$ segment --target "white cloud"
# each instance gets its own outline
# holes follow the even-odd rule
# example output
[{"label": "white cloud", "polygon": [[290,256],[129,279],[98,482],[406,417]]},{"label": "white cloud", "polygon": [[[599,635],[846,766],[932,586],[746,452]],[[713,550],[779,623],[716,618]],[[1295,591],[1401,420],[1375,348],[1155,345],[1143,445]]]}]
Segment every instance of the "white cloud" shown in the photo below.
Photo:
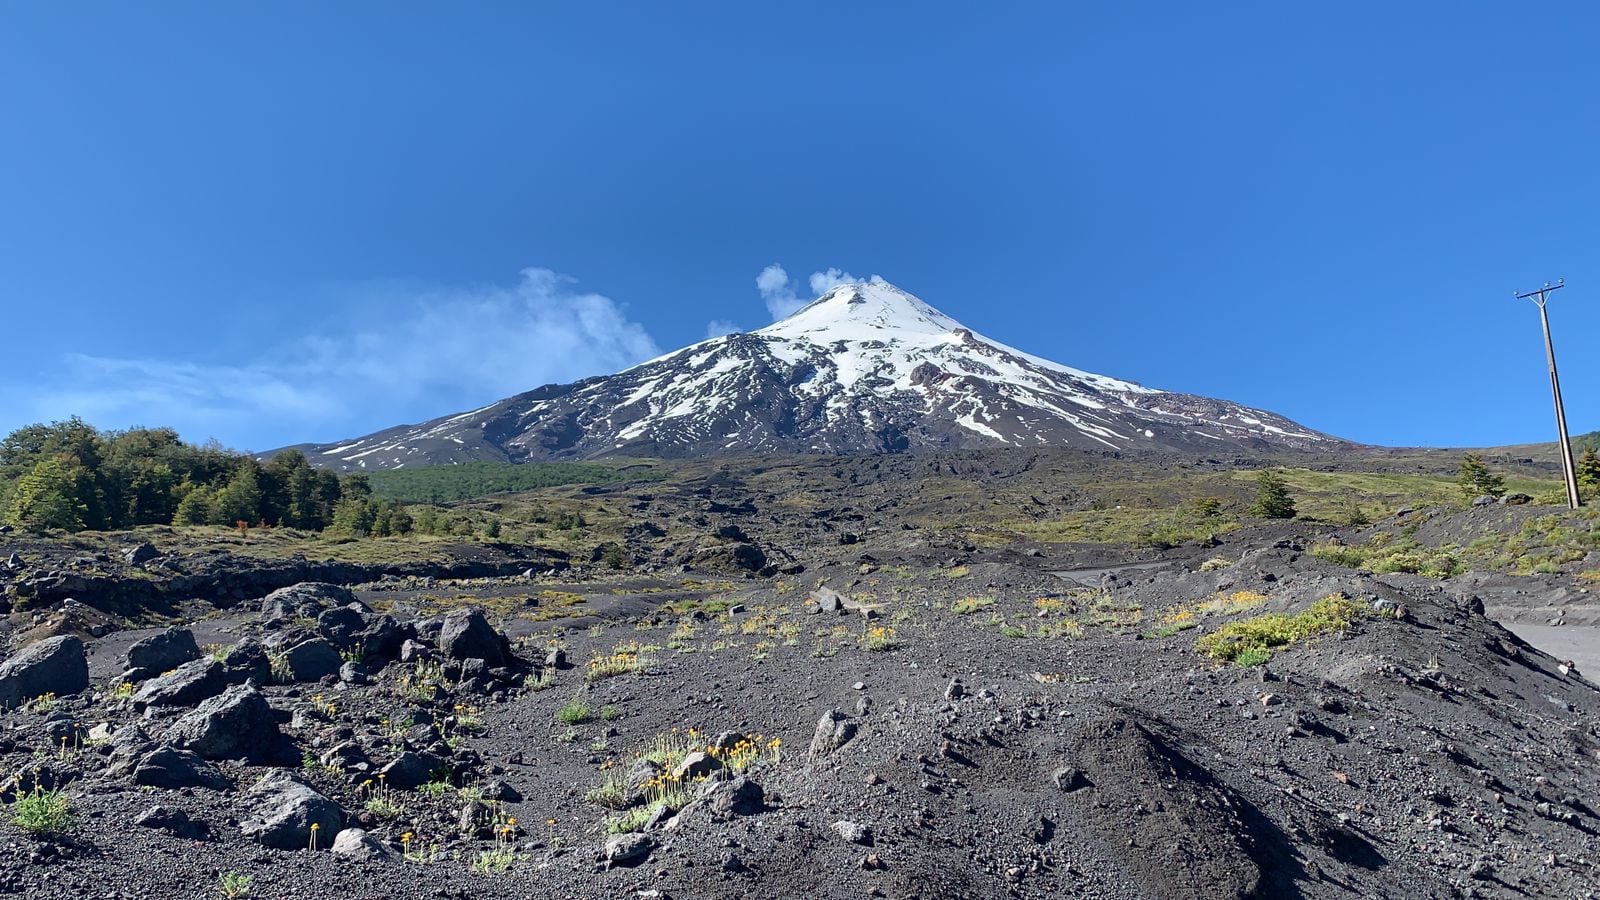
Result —
[{"label": "white cloud", "polygon": [[[783,267],[775,263],[764,268],[756,278],[756,284],[766,306],[774,321],[787,317],[840,284],[863,281],[850,273],[834,267],[812,273],[807,281],[810,291],[809,297],[803,297],[799,294],[797,282],[791,279]],[[865,280],[882,283],[882,278],[876,274]]]},{"label": "white cloud", "polygon": [[860,281],[856,277],[837,268],[831,267],[823,271],[815,272],[809,277],[809,284],[813,295],[819,297],[840,284]]},{"label": "white cloud", "polygon": [[711,339],[731,334],[742,332],[742,328],[738,324],[728,320],[717,319],[707,323],[706,339]]},{"label": "white cloud", "polygon": [[204,365],[186,361],[69,355],[58,373],[46,383],[16,394],[32,408],[38,420],[76,414],[99,426],[172,425],[190,439],[218,436],[258,450],[289,441],[344,438],[369,430],[456,411],[469,403],[488,402],[543,385],[617,371],[660,354],[655,341],[606,296],[574,290],[574,280],[545,269],[529,268],[514,286],[408,294],[388,299],[386,315],[351,333],[313,334],[263,353],[257,360],[241,365]]},{"label": "white cloud", "polygon": [[772,264],[763,269],[756,278],[756,285],[767,308],[774,321],[787,317],[805,305],[808,301],[797,296],[795,286],[782,266],[778,264]]}]

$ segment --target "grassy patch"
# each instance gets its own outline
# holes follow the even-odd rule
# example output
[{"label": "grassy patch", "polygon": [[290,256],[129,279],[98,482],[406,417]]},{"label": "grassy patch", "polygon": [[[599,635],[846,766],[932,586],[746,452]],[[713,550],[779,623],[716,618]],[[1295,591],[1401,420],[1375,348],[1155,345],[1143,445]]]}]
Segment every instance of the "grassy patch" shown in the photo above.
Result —
[{"label": "grassy patch", "polygon": [[1341,594],[1334,594],[1317,601],[1304,611],[1297,614],[1270,613],[1227,624],[1196,641],[1196,650],[1215,659],[1244,666],[1259,665],[1270,659],[1274,650],[1291,645],[1312,636],[1345,630],[1361,616],[1361,608]]},{"label": "grassy patch", "polygon": [[1176,508],[1118,508],[1085,510],[1068,513],[1053,521],[1013,523],[1012,527],[1026,537],[1043,542],[1122,544],[1163,549],[1225,533],[1239,528],[1238,522],[1218,514],[1208,515],[1190,505]]},{"label": "grassy patch", "polygon": [[588,703],[580,699],[573,699],[563,706],[556,712],[555,717],[558,722],[568,725],[576,725],[586,723],[593,718],[593,709]]},{"label": "grassy patch", "polygon": [[952,602],[950,606],[950,612],[960,615],[967,615],[994,606],[996,602],[994,598],[988,597],[965,597]]},{"label": "grassy patch", "polygon": [[590,463],[555,462],[514,464],[489,461],[475,461],[446,466],[429,466],[368,472],[374,494],[387,499],[416,502],[442,502],[471,499],[495,493],[524,491],[575,484],[600,484],[633,481],[658,481],[666,476],[644,465],[619,466]]},{"label": "grassy patch", "polygon": [[586,672],[586,681],[592,682],[640,671],[650,663],[649,647],[641,645],[634,641],[629,641],[616,646],[611,653],[595,657],[589,661]]},{"label": "grassy patch", "polygon": [[12,820],[14,825],[31,834],[39,835],[64,833],[71,825],[70,799],[61,790],[44,790],[36,785],[31,792],[19,795],[12,805]]}]

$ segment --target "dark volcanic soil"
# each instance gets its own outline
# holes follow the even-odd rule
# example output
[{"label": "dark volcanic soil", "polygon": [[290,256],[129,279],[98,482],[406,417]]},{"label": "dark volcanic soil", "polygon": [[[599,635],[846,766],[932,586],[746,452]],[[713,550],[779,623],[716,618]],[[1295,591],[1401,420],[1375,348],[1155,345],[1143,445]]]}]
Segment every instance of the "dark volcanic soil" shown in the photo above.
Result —
[{"label": "dark volcanic soil", "polygon": [[[19,632],[88,634],[91,690],[0,715],[0,763],[6,773],[39,771],[65,785],[74,821],[62,834],[39,837],[0,822],[0,892],[32,897],[216,897],[225,872],[251,876],[253,897],[891,898],[1592,897],[1600,890],[1600,693],[1580,673],[1517,638],[1482,611],[1489,598],[1466,582],[1364,574],[1310,557],[1311,532],[1291,526],[1244,528],[1214,546],[1138,552],[1056,546],[982,549],[918,530],[858,524],[859,539],[842,544],[837,520],[811,534],[790,530],[781,542],[804,570],[757,577],[736,568],[510,575],[453,581],[414,575],[358,585],[360,601],[410,622],[474,602],[513,635],[517,661],[495,678],[455,674],[420,692],[418,664],[369,655],[370,682],[262,683],[290,751],[281,761],[221,751],[213,762],[223,781],[177,789],[136,785],[128,766],[163,743],[182,744],[191,704],[140,710],[110,686],[131,643],[157,630],[119,631],[117,617],[88,608],[14,614]],[[692,803],[636,825],[637,846],[607,836],[612,810],[585,797],[662,744],[717,745],[728,732],[753,742],[755,760],[686,780]],[[307,765],[286,767],[374,839],[371,859],[310,849],[273,849],[244,834],[268,803],[251,786],[301,756]],[[1363,611],[1348,630],[1305,638],[1255,668],[1220,664],[1196,652],[1196,639],[1228,623],[1270,612],[1295,612],[1337,593]],[[308,614],[267,626],[256,603],[178,604],[201,644],[229,645],[316,625]],[[433,787],[387,791],[376,805],[363,781],[407,751],[439,758]],[[136,823],[155,805],[181,809],[205,831],[188,838]],[[715,514],[758,535],[781,518],[758,508]],[[492,832],[461,828],[463,808],[501,793],[482,813]],[[369,770],[322,761],[339,746],[372,761]],[[638,668],[589,680],[594,659]],[[557,721],[575,700],[590,711],[583,721]],[[505,870],[473,871],[486,850]],[[546,665],[551,646],[564,648],[567,667]]]}]

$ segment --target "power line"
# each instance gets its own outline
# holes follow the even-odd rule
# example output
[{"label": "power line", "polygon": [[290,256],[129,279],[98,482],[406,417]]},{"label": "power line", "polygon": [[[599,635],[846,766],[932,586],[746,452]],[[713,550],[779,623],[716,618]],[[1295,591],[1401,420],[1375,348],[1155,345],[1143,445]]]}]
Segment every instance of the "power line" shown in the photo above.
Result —
[{"label": "power line", "polygon": [[1539,289],[1515,294],[1516,299],[1531,299],[1537,306],[1540,312],[1559,437],[1559,450],[1566,486],[1568,507],[1577,510],[1581,503],[1570,445],[1551,334],[1548,314],[1546,306],[1551,292],[1564,287],[1564,277],[1552,285],[1548,281]]}]

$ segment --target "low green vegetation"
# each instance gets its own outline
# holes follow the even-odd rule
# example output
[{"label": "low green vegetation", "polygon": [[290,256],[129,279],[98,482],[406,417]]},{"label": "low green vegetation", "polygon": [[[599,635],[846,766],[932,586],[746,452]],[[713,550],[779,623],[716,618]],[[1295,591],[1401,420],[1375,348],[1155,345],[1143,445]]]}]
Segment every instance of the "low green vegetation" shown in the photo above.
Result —
[{"label": "low green vegetation", "polygon": [[248,900],[252,895],[253,879],[250,875],[231,870],[223,873],[219,876],[218,893],[225,900]]},{"label": "low green vegetation", "polygon": [[1336,542],[1319,543],[1312,548],[1312,554],[1329,562],[1379,573],[1403,572],[1438,578],[1449,577],[1470,569],[1500,571],[1515,574],[1556,574],[1566,572],[1584,561],[1590,552],[1600,549],[1600,524],[1593,509],[1587,509],[1574,513],[1563,512],[1529,518],[1513,533],[1503,533],[1495,524],[1464,546],[1448,542],[1436,547],[1422,543],[1409,528],[1397,536],[1387,530],[1375,532],[1363,544],[1349,545]]},{"label": "low green vegetation", "polygon": [[1330,542],[1315,544],[1311,550],[1312,555],[1329,562],[1382,574],[1393,573],[1417,574],[1437,578],[1447,578],[1464,570],[1459,548],[1449,544],[1437,548],[1425,546],[1412,537],[1395,538],[1388,532],[1377,532],[1366,544],[1353,546]]},{"label": "low green vegetation", "polygon": [[558,722],[569,725],[575,725],[587,723],[594,717],[594,711],[590,704],[580,699],[575,698],[564,705],[556,712],[555,717]]},{"label": "low green vegetation", "polygon": [[622,466],[593,463],[556,462],[515,464],[506,462],[477,461],[450,465],[427,466],[375,472],[370,475],[374,496],[395,501],[438,503],[484,497],[495,493],[523,491],[574,484],[601,484],[631,481],[658,481],[666,476],[645,464]]},{"label": "low green vegetation", "polygon": [[1347,630],[1362,615],[1360,607],[1342,594],[1334,594],[1315,602],[1307,609],[1297,614],[1269,613],[1226,624],[1197,640],[1196,649],[1203,654],[1217,660],[1244,666],[1261,665],[1271,658],[1273,651],[1293,645],[1309,637]]},{"label": "low green vegetation", "polygon": [[12,822],[19,828],[33,835],[51,835],[65,833],[71,825],[71,812],[70,801],[66,794],[59,790],[46,790],[36,784],[32,790],[18,795],[12,806]]},{"label": "low green vegetation", "polygon": [[1163,549],[1226,533],[1239,528],[1239,522],[1224,516],[1218,507],[1189,504],[1176,508],[1125,508],[1095,509],[1072,512],[1051,521],[1014,523],[1011,527],[1025,538],[1046,542],[1122,544]]}]

